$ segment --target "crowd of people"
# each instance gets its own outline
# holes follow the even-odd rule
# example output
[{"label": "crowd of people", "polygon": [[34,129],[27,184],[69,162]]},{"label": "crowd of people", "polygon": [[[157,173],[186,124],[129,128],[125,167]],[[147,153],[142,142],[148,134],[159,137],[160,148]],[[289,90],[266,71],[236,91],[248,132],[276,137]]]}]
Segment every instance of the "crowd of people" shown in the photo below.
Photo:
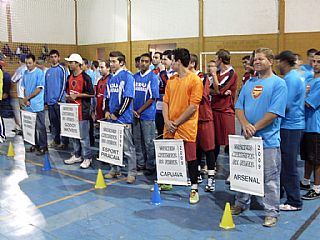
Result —
[{"label": "crowd of people", "polygon": [[[239,119],[244,137],[248,139],[254,136],[262,137],[264,153],[264,186],[265,196],[261,198],[265,211],[264,226],[270,227],[275,225],[279,216],[279,211],[297,211],[302,209],[302,199],[309,200],[320,198],[320,156],[317,151],[320,147],[320,103],[319,99],[320,87],[320,52],[315,49],[308,50],[308,64],[302,65],[301,56],[290,51],[284,51],[275,56],[269,48],[259,48],[250,56],[242,57],[245,73],[242,79],[242,89],[237,89],[239,77],[232,65],[230,52],[224,49],[219,50],[214,58],[207,63],[207,73],[198,72],[198,57],[182,47],[164,52],[144,53],[135,59],[138,71],[134,74],[127,69],[125,55],[118,51],[110,52],[108,60],[93,61],[91,67],[88,60],[75,53],[66,58],[68,68],[60,62],[60,54],[56,49],[49,52],[51,67],[46,70],[31,53],[20,59],[20,66],[12,77],[11,81],[17,84],[18,99],[11,99],[11,104],[15,111],[16,133],[21,135],[20,109],[36,113],[36,144],[27,150],[40,155],[46,154],[49,148],[66,149],[71,142],[73,147],[71,158],[63,160],[65,164],[79,164],[84,170],[92,164],[93,154],[90,147],[94,144],[95,121],[102,120],[124,125],[124,138],[123,149],[128,168],[127,183],[134,184],[138,172],[155,177],[156,169],[154,139],[182,139],[184,143],[185,155],[191,186],[189,202],[194,205],[199,202],[198,184],[203,181],[200,172],[204,155],[207,175],[205,191],[215,191],[215,177],[216,161],[220,152],[220,146],[225,146],[225,152],[228,153],[228,136],[235,134],[235,118]],[[60,136],[60,102],[75,103],[79,104],[80,140]],[[251,195],[237,192],[235,204],[231,209],[233,214],[237,215],[249,208]],[[108,179],[116,178],[122,175],[120,166],[112,165],[110,170],[104,176]],[[45,108],[48,109],[52,140],[48,145],[45,121]],[[304,177],[300,180],[297,163],[299,153],[305,162]],[[10,78],[3,76],[3,61],[1,65],[0,86],[10,84]],[[4,87],[0,94],[2,102],[9,98],[8,87]],[[0,125],[0,140],[5,141],[4,126],[1,118]],[[173,185],[161,184],[160,190],[171,190]],[[277,67],[282,77],[277,76],[274,71]],[[301,197],[300,189],[308,191]],[[314,185],[309,181],[314,173]],[[279,204],[281,197],[285,199],[283,204]]]}]

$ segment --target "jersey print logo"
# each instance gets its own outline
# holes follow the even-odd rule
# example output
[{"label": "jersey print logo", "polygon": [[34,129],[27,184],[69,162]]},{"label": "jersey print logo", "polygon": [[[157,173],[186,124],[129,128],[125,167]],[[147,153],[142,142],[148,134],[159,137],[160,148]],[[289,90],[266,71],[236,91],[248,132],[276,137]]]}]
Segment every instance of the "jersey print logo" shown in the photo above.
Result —
[{"label": "jersey print logo", "polygon": [[263,91],[263,86],[255,86],[252,91],[252,95],[254,99],[255,99],[259,98]]}]

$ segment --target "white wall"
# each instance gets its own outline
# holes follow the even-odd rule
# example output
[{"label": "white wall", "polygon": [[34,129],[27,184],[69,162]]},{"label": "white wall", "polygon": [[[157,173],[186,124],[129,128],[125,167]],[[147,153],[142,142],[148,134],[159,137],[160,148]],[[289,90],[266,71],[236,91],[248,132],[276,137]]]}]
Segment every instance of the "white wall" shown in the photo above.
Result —
[{"label": "white wall", "polygon": [[75,16],[74,0],[53,0],[49,1],[45,0],[11,0],[12,26],[13,42],[51,43],[62,44],[75,44],[75,26],[74,22]]},{"label": "white wall", "polygon": [[127,0],[78,0],[78,37],[79,45],[83,45],[92,44],[103,43],[122,42],[128,40],[127,33]]},{"label": "white wall", "polygon": [[320,0],[286,0],[286,6],[285,13],[286,11],[285,22],[285,32],[309,32],[320,31],[320,16],[319,12],[320,8]]},{"label": "white wall", "polygon": [[204,36],[242,35],[257,34],[278,33],[278,0],[204,0]]},{"label": "white wall", "polygon": [[132,0],[132,40],[143,40],[164,39],[177,38],[198,37],[199,33],[199,23],[198,25],[199,11],[198,0]]},{"label": "white wall", "polygon": [[6,11],[6,4],[2,2],[0,2],[0,41],[6,41],[7,43],[8,39],[7,22]]}]

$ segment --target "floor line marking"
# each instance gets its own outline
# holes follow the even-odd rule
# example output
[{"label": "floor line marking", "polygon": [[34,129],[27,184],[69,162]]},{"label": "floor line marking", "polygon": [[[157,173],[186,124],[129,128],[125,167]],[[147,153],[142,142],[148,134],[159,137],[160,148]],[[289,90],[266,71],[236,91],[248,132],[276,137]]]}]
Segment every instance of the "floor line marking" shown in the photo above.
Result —
[{"label": "floor line marking", "polygon": [[320,213],[320,207],[318,207],[310,217],[306,220],[302,226],[300,226],[300,227],[290,239],[291,240],[295,240],[299,238],[303,233],[312,223],[317,217]]}]

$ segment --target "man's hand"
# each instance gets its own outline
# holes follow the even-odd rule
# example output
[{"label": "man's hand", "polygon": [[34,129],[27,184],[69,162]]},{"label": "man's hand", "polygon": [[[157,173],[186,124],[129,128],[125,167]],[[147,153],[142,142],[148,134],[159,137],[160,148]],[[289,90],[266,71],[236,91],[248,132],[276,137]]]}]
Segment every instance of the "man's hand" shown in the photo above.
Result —
[{"label": "man's hand", "polygon": [[78,96],[78,94],[70,94],[70,97],[74,102],[75,100]]},{"label": "man's hand", "polygon": [[112,119],[111,118],[111,116],[110,112],[106,112],[105,114],[105,118],[108,120]]},{"label": "man's hand", "polygon": [[7,93],[3,93],[2,99],[7,99],[8,98],[8,94]]},{"label": "man's hand", "polygon": [[165,124],[167,128],[170,133],[176,133],[174,132],[178,129],[177,128],[176,124],[172,121],[169,120],[165,122]]},{"label": "man's hand", "polygon": [[251,138],[256,133],[256,129],[252,124],[248,123],[247,125],[243,126],[243,129],[246,140],[247,139]]},{"label": "man's hand", "polygon": [[140,118],[140,114],[136,111],[133,110],[133,114],[135,118]]},{"label": "man's hand", "polygon": [[119,119],[113,114],[111,114],[111,119],[115,121]]},{"label": "man's hand", "polygon": [[30,106],[30,102],[27,97],[24,97],[23,100],[23,105],[26,106]]},{"label": "man's hand", "polygon": [[225,91],[224,95],[227,95],[225,96],[230,95],[231,95],[232,91],[231,93],[231,90],[226,90],[228,91]]},{"label": "man's hand", "polygon": [[94,122],[96,121],[96,115],[94,111],[93,113],[92,111],[91,116]]}]

